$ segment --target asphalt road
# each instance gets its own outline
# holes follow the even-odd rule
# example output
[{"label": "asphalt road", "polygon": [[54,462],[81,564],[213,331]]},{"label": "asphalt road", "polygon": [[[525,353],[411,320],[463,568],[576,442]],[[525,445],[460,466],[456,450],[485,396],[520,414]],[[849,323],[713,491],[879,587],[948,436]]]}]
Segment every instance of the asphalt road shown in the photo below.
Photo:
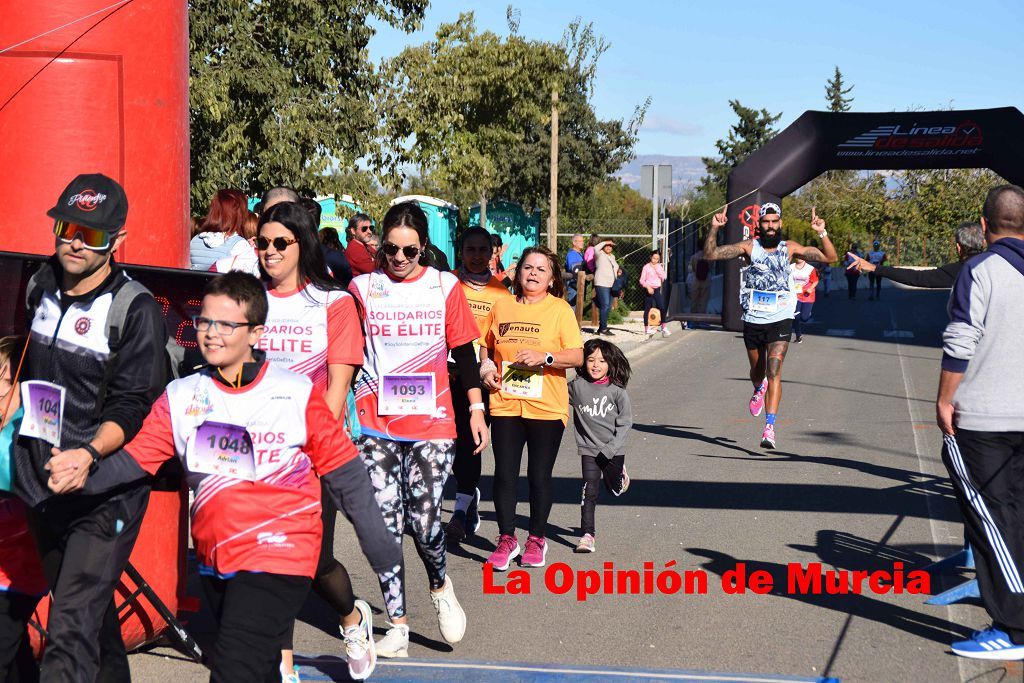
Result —
[{"label": "asphalt road", "polygon": [[[555,505],[550,518],[548,564],[565,563],[574,570],[638,569],[650,561],[657,572],[675,560],[675,569],[702,570],[709,584],[706,594],[594,595],[580,602],[573,593],[555,596],[544,587],[544,570],[532,569],[530,595],[484,594],[481,567],[496,534],[492,505],[484,501],[482,534],[450,556],[449,568],[470,624],[464,641],[453,648],[441,641],[427,593],[426,576],[408,538],[406,543],[413,660],[379,665],[380,680],[671,680],[792,681],[832,677],[851,682],[1023,680],[1020,666],[964,661],[948,653],[948,643],[987,623],[985,613],[976,603],[945,608],[924,605],[925,596],[864,593],[840,595],[794,594],[787,589],[788,564],[820,563],[823,569],[890,570],[900,561],[908,573],[960,548],[962,528],[939,455],[940,439],[932,418],[946,293],[885,289],[881,302],[847,301],[844,292],[820,299],[802,345],[792,345],[784,367],[784,395],[777,425],[778,449],[769,453],[758,447],[763,418],[751,419],[746,406],[751,391],[741,339],[724,331],[693,331],[647,342],[635,356],[631,387],[636,424],[626,450],[632,488],[618,500],[602,494],[598,509],[597,554],[573,555],[579,525],[580,467],[570,429],[564,438],[556,469]],[[335,617],[311,595],[295,631],[305,680],[345,680]],[[131,656],[134,678],[139,681],[203,681],[207,673],[166,647]],[[348,566],[357,592],[379,610],[380,592],[346,522],[340,521],[335,555]],[[721,576],[741,563],[770,575],[775,586],[766,594],[725,594]],[[188,629],[207,647],[213,630],[207,614],[193,615]],[[488,450],[481,489],[488,500],[492,468]],[[933,593],[963,579],[959,573],[932,584]],[[520,530],[528,509],[520,504]]]}]

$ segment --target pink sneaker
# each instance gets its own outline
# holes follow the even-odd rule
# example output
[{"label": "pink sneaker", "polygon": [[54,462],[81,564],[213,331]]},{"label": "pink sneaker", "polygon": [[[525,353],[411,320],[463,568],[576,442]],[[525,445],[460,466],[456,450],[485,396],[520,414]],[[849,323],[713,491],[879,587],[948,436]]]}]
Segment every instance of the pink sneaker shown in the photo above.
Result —
[{"label": "pink sneaker", "polygon": [[520,548],[514,535],[503,534],[496,539],[497,546],[496,550],[491,554],[487,561],[492,564],[494,569],[498,571],[506,571],[509,567],[513,559],[520,554]]},{"label": "pink sneaker", "polygon": [[769,449],[774,449],[776,446],[775,430],[773,425],[766,424],[760,445],[762,448]]},{"label": "pink sneaker", "polygon": [[545,539],[541,537],[530,535],[526,541],[525,548],[520,564],[524,567],[541,567],[545,566],[545,562],[547,547]]},{"label": "pink sneaker", "polygon": [[759,416],[764,408],[765,394],[767,387],[767,379],[765,379],[751,397],[749,404],[749,410],[751,415],[755,417]]}]

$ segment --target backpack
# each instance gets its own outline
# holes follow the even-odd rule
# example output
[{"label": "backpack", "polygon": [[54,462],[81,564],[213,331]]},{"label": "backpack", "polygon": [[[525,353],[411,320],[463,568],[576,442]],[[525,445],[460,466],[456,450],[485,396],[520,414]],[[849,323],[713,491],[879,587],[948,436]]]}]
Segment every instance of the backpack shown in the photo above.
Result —
[{"label": "backpack", "polygon": [[[107,388],[111,380],[122,330],[126,322],[127,315],[131,305],[138,296],[154,296],[147,288],[136,280],[128,279],[114,295],[107,317],[107,339],[110,350],[103,380],[97,393],[94,417],[99,420],[105,399]],[[171,379],[180,379],[185,353],[185,349],[176,343],[169,335],[164,347],[166,362],[170,369]],[[26,291],[26,305],[31,311],[41,298],[40,271],[37,271],[29,280]]]}]

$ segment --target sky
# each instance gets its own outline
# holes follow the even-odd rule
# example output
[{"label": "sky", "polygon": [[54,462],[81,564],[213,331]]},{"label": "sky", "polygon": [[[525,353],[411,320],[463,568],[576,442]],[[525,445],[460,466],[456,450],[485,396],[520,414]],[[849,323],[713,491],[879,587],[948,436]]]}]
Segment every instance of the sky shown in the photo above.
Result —
[{"label": "sky", "polygon": [[[853,84],[853,111],[905,111],[913,109],[969,109],[1008,106],[1024,109],[1024,0],[975,0],[966,3],[911,0],[835,0],[756,2],[736,0],[730,2],[569,0],[516,0],[511,3],[520,13],[519,33],[529,39],[558,41],[567,25],[577,17],[594,24],[595,32],[612,45],[599,62],[593,103],[600,118],[630,118],[636,105],[653,97],[636,149],[636,153],[693,156],[715,155],[715,141],[725,136],[736,119],[727,102],[735,98],[746,106],[781,114],[780,130],[808,109],[825,109],[824,86],[838,64],[847,84]],[[429,42],[439,24],[454,21],[461,12],[474,11],[478,29],[507,35],[506,1],[467,2],[432,0],[422,30],[409,35],[382,24],[368,47],[373,60],[397,55],[405,46]]]}]

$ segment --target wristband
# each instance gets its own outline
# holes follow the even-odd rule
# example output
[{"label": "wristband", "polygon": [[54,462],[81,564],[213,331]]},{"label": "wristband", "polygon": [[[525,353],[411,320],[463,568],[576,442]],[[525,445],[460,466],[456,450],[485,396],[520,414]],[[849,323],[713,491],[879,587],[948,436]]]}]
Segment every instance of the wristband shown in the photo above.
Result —
[{"label": "wristband", "polygon": [[820,238],[826,238],[828,235],[827,230],[824,230],[819,233],[818,234]]},{"label": "wristband", "polygon": [[484,403],[480,402],[481,403],[474,403],[469,405],[469,412],[471,413],[476,410],[485,411],[486,408]]},{"label": "wristband", "polygon": [[89,468],[89,474],[94,474],[103,456],[88,442],[81,445],[80,448],[89,453],[92,458],[92,462]]},{"label": "wristband", "polygon": [[486,374],[493,372],[497,372],[497,367],[493,361],[488,359],[480,363],[480,376],[482,380]]}]

